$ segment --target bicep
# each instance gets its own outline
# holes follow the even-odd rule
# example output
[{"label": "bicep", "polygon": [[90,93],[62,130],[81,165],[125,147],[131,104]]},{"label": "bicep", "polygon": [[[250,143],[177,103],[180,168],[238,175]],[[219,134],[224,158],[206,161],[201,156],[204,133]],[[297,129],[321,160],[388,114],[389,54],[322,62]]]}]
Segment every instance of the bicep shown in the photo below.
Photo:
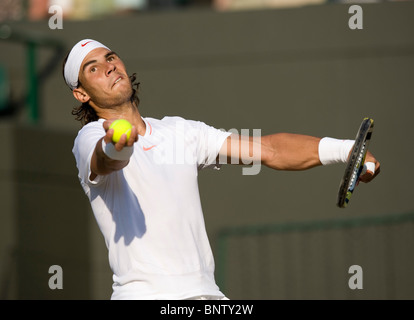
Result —
[{"label": "bicep", "polygon": [[274,169],[281,170],[302,170],[310,168],[320,164],[318,153],[318,146],[320,139],[315,137],[303,135],[286,133],[277,133],[275,134],[255,137],[249,136],[242,136],[234,134],[228,137],[219,152],[219,159],[221,163],[244,164],[260,163]]},{"label": "bicep", "polygon": [[219,152],[219,159],[220,163],[235,164],[242,164],[263,163],[268,159],[273,157],[273,150],[263,143],[263,139],[266,140],[266,137],[256,136],[245,136],[232,133],[225,141],[222,146]]}]

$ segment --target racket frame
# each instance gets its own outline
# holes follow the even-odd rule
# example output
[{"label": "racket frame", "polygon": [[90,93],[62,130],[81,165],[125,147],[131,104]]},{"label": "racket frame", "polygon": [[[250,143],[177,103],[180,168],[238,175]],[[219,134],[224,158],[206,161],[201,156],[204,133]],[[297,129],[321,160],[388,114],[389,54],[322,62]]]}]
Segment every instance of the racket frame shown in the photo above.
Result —
[{"label": "racket frame", "polygon": [[374,124],[374,120],[368,117],[363,119],[356,136],[354,145],[350,154],[339,188],[337,200],[337,206],[340,208],[346,208],[355,189],[358,180],[363,169],[366,156],[373,131]]}]

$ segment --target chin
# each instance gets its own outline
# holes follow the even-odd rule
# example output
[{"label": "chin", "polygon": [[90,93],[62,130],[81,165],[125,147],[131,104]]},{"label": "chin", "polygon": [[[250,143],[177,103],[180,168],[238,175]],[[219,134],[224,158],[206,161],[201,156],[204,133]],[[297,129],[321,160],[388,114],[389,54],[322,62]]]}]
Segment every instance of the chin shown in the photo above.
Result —
[{"label": "chin", "polygon": [[115,85],[116,86],[112,88],[112,91],[116,92],[123,95],[127,95],[131,96],[133,91],[133,89],[130,83],[129,83],[123,82],[125,83],[119,83]]}]

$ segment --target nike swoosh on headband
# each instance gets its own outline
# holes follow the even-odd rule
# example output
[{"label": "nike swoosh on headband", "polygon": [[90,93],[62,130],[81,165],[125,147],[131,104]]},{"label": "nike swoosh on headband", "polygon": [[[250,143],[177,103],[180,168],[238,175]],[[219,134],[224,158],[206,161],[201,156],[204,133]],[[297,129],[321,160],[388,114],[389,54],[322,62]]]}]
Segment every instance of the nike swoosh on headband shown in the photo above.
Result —
[{"label": "nike swoosh on headband", "polygon": [[87,45],[87,44],[93,41],[92,39],[91,41],[89,41],[83,44],[80,45],[83,47]]}]

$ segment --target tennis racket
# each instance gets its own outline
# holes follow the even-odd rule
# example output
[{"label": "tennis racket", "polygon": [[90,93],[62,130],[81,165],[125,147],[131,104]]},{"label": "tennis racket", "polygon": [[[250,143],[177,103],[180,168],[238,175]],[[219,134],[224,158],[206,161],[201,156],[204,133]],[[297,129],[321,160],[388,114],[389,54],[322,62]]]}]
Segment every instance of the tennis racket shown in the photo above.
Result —
[{"label": "tennis racket", "polygon": [[356,184],[363,169],[366,155],[368,147],[373,131],[374,124],[374,120],[370,118],[364,118],[359,129],[355,139],[355,143],[349,157],[343,177],[341,181],[337,199],[337,206],[341,208],[345,208],[348,204],[356,186]]}]

